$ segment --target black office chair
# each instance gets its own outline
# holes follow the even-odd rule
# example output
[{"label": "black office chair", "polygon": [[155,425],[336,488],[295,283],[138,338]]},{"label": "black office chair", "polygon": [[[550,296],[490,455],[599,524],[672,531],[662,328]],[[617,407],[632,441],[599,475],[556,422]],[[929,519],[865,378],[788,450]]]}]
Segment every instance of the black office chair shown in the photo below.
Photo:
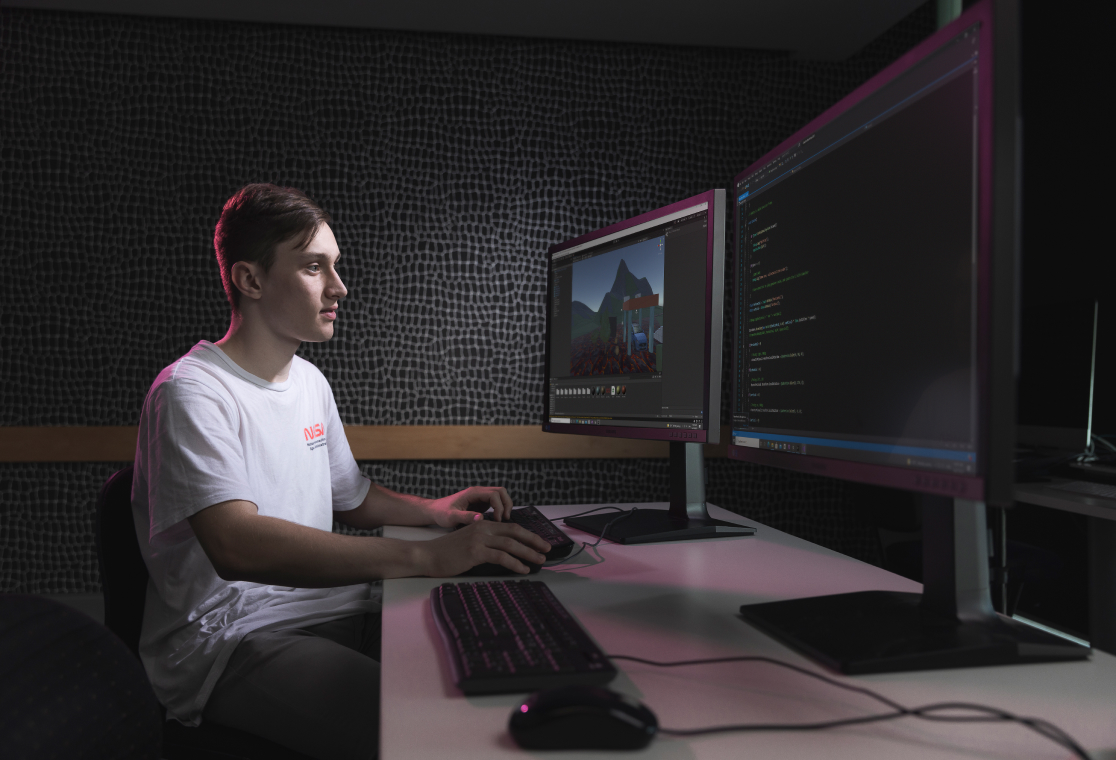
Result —
[{"label": "black office chair", "polygon": [[[132,516],[131,499],[133,468],[131,464],[109,477],[97,498],[96,545],[105,603],[105,625],[137,656],[149,574],[140,552]],[[208,722],[198,727],[186,727],[175,720],[163,722],[163,757],[167,760],[309,760],[306,756],[253,734]]]},{"label": "black office chair", "polygon": [[87,615],[42,595],[4,594],[0,596],[0,756],[30,760],[53,758],[115,758],[121,760],[156,760],[160,759],[161,710],[142,667],[115,636]]}]

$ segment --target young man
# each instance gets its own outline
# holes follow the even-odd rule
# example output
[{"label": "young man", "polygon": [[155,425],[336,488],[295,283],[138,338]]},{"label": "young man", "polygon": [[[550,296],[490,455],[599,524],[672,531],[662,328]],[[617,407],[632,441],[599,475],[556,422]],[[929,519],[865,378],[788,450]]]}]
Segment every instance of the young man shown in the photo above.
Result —
[{"label": "young man", "polygon": [[[216,229],[215,248],[233,315],[227,335],[215,344],[203,341],[159,374],[146,399],[140,421],[132,501],[138,537],[150,574],[140,650],[148,675],[169,716],[194,726],[204,719],[246,730],[318,758],[372,757],[378,744],[379,686],[379,594],[368,581],[414,575],[453,576],[481,562],[495,562],[524,574],[523,560],[542,563],[548,543],[503,519],[513,504],[503,487],[476,487],[436,500],[394,493],[363,478],[349,449],[330,387],[318,369],[294,355],[301,343],[330,340],[346,288],[337,271],[340,255],[328,215],[297,190],[260,184],[245,187],[227,201]],[[333,519],[365,530],[386,524],[468,526],[432,541],[412,542],[332,534]],[[490,506],[498,522],[479,519]]]}]

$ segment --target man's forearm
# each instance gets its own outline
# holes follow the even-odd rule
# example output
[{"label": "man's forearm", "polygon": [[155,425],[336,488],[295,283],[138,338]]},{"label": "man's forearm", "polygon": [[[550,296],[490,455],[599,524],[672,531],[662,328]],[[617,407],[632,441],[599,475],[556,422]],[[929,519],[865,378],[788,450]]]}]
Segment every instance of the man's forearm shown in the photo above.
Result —
[{"label": "man's forearm", "polygon": [[385,578],[402,577],[424,574],[427,558],[422,542],[411,542],[388,539],[339,535],[275,518],[258,515],[255,505],[245,502],[229,502],[202,511],[190,519],[195,532],[219,575],[226,580],[239,580],[293,587],[329,587],[347,585]]},{"label": "man's forearm", "polygon": [[365,529],[372,529],[387,525],[427,525],[433,522],[425,508],[431,501],[417,496],[396,493],[373,482],[370,487],[369,492],[360,506],[350,511],[334,513],[336,519],[350,526]]}]

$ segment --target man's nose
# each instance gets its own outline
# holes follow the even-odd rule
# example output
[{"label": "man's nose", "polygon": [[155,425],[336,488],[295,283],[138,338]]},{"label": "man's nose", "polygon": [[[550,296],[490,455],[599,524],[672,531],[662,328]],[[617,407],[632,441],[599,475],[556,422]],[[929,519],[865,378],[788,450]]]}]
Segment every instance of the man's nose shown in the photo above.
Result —
[{"label": "man's nose", "polygon": [[348,293],[347,288],[338,273],[334,270],[329,287],[328,292],[330,296],[338,298],[344,298]]}]

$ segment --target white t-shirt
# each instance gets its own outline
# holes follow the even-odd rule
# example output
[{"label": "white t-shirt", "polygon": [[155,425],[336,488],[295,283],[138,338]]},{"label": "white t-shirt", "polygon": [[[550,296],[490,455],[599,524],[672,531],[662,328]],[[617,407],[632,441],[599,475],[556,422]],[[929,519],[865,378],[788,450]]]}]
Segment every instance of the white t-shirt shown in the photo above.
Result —
[{"label": "white t-shirt", "polygon": [[254,503],[262,514],[329,532],[332,528],[333,512],[354,509],[362,503],[371,484],[360,472],[349,447],[328,382],[313,365],[295,356],[287,381],[273,384],[247,373],[216,346],[204,340],[159,375],[148,393],[140,420],[131,506],[141,550],[150,573],[139,652],[156,694],[171,716],[191,726],[200,723],[202,710],[237,643],[252,630],[302,627],[380,609],[380,591],[368,584],[326,589],[289,588],[249,582],[228,582],[220,579],[185,518],[209,506],[236,498]]}]

